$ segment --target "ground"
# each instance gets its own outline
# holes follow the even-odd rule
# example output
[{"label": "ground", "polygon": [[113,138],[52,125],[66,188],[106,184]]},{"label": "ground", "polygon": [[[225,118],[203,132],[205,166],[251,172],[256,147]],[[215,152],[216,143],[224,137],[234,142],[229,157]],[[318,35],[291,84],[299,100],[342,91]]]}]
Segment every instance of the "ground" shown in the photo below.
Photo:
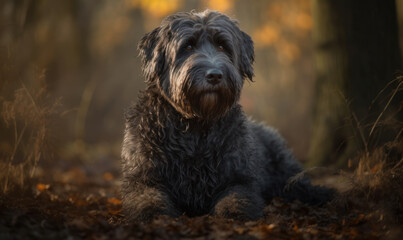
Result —
[{"label": "ground", "polygon": [[[298,202],[286,203],[279,199],[275,199],[264,209],[265,217],[259,221],[241,222],[207,216],[192,218],[184,216],[174,219],[167,217],[161,217],[147,225],[126,223],[121,212],[121,204],[119,190],[119,170],[117,166],[106,166],[98,163],[93,166],[81,163],[66,165],[56,164],[42,168],[38,168],[36,176],[21,188],[15,187],[4,194],[0,195],[0,239],[191,239],[265,239],[269,238],[280,239],[375,239],[396,238],[400,237],[400,232],[387,224],[382,214],[372,210],[364,211],[358,207],[343,207],[337,203],[333,203],[320,207],[309,207]],[[315,181],[328,184],[342,181],[336,177],[325,176]]]}]

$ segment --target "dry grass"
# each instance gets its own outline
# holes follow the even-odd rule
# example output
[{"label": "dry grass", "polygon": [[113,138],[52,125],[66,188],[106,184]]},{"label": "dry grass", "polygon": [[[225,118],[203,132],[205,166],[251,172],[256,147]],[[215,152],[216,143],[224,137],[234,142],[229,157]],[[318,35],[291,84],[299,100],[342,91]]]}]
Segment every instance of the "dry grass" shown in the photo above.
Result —
[{"label": "dry grass", "polygon": [[[385,113],[390,106],[393,99],[402,92],[403,81],[403,77],[399,77],[386,86],[396,83],[396,86],[386,100],[385,106],[383,110],[379,115],[374,123],[366,126],[360,125],[356,118],[358,132],[365,132],[370,128],[369,135],[361,138],[366,149],[358,153],[354,162],[359,162],[353,174],[350,178],[352,189],[341,194],[340,198],[336,200],[336,204],[340,203],[345,207],[355,207],[367,211],[372,211],[377,213],[381,219],[386,218],[390,223],[399,224],[403,224],[403,140],[402,138],[403,124],[399,119],[394,117],[401,113],[401,107],[394,112],[394,116],[386,116]],[[385,130],[389,130],[389,135],[392,129],[394,133],[391,141],[373,146],[369,148],[370,143],[374,144],[378,143],[372,139],[376,135],[381,137]],[[391,121],[392,117],[396,120]]]},{"label": "dry grass", "polygon": [[362,212],[374,215],[381,222],[386,221],[385,223],[393,225],[403,224],[403,141],[398,142],[389,142],[371,152],[365,153],[359,157],[359,164],[351,178],[351,189],[341,194],[335,201],[335,206],[347,209],[360,209]]},{"label": "dry grass", "polygon": [[[0,114],[3,134],[1,141],[0,170],[0,183],[1,191],[4,193],[14,186],[23,187],[26,179],[34,176],[35,171],[39,161],[49,155],[49,147],[50,126],[58,111],[59,101],[52,101],[47,94],[46,89],[43,85],[37,89],[28,89],[25,84],[21,82],[21,88],[14,91],[13,99],[8,100],[3,98],[1,102],[2,108]],[[45,78],[43,72],[38,78]]]}]

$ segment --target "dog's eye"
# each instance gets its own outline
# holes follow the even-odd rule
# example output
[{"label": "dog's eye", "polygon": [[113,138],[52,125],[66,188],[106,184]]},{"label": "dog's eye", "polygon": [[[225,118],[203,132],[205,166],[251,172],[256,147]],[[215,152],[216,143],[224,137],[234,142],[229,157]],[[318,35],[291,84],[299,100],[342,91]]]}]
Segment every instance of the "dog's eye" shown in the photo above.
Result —
[{"label": "dog's eye", "polygon": [[224,47],[221,45],[220,45],[217,47],[218,51],[224,51]]},{"label": "dog's eye", "polygon": [[189,50],[193,50],[193,46],[189,44],[189,45],[186,46],[186,50],[191,51]]}]

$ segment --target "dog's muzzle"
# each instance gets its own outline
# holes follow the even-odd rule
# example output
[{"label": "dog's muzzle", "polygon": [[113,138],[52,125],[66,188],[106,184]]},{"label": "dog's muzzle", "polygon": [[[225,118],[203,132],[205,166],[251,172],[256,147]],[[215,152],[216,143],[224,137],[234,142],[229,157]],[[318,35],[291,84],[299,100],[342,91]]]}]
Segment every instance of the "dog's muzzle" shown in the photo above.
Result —
[{"label": "dog's muzzle", "polygon": [[206,74],[205,78],[208,83],[212,85],[216,85],[220,83],[223,79],[223,74],[221,70],[216,68],[214,68],[207,71]]}]

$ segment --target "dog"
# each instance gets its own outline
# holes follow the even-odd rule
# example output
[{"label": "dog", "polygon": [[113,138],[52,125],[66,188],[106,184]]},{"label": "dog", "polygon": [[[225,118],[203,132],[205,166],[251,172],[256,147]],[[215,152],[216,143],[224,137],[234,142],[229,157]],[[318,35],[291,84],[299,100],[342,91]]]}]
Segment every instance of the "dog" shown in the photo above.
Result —
[{"label": "dog", "polygon": [[142,62],[146,85],[146,90],[140,93],[138,101],[125,112],[126,125],[122,150],[122,199],[124,213],[129,221],[148,222],[160,215],[175,217],[185,214],[190,217],[210,214],[214,216],[242,220],[254,220],[262,217],[264,205],[276,196],[289,201],[297,200],[312,205],[320,205],[330,200],[333,194],[333,190],[318,186],[312,186],[308,178],[304,178],[291,185],[286,184],[289,179],[302,171],[300,164],[295,160],[282,137],[274,129],[254,122],[246,117],[239,103],[239,99],[244,81],[252,81],[253,75],[254,50],[252,38],[240,29],[236,21],[217,11],[208,10],[201,12],[182,12],[169,16],[162,21],[161,25],[143,37],[138,46]]}]

